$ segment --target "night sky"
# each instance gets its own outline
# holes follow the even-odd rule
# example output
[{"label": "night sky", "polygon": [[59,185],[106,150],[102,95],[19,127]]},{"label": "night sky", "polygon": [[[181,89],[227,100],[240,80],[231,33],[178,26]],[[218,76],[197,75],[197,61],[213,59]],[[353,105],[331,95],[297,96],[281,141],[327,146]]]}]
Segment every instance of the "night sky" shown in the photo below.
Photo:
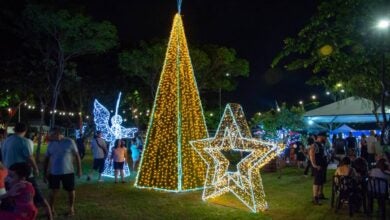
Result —
[{"label": "night sky", "polygon": [[[310,75],[309,71],[289,72],[282,69],[275,71],[269,70],[272,60],[281,49],[283,45],[283,39],[289,36],[295,36],[300,29],[306,24],[311,16],[315,13],[317,1],[309,0],[294,1],[290,0],[264,0],[260,1],[250,0],[183,0],[182,7],[182,12],[188,43],[211,43],[234,48],[239,56],[248,60],[250,64],[250,77],[240,79],[238,89],[232,93],[222,92],[223,102],[234,102],[241,103],[246,111],[251,114],[259,110],[267,110],[275,105],[275,100],[292,104],[297,104],[300,99],[309,100],[311,94],[318,93],[318,89],[307,86],[305,82]],[[105,0],[91,0],[85,1],[86,11],[96,18],[108,20],[117,26],[122,47],[133,47],[141,40],[149,40],[155,38],[168,38],[173,17],[177,9],[175,0],[134,1],[124,0],[111,1]]]},{"label": "night sky", "polygon": [[[257,0],[183,0],[182,7],[182,13],[188,42],[199,44],[214,44],[234,48],[239,57],[247,59],[250,64],[250,77],[239,79],[238,89],[233,92],[223,92],[222,96],[223,102],[236,102],[242,104],[249,117],[253,112],[268,110],[275,107],[275,99],[279,103],[298,104],[299,100],[309,100],[311,94],[319,95],[320,89],[307,86],[305,82],[311,74],[307,71],[288,72],[281,68],[270,71],[270,65],[273,59],[282,48],[284,38],[291,36],[296,36],[297,32],[308,22],[310,17],[315,13],[318,0]],[[121,50],[134,48],[142,40],[151,40],[155,38],[168,38],[174,15],[177,11],[176,0],[135,0],[63,0],[57,2],[86,7],[84,11],[96,20],[107,20],[117,26]],[[218,100],[218,93],[214,96]]]}]

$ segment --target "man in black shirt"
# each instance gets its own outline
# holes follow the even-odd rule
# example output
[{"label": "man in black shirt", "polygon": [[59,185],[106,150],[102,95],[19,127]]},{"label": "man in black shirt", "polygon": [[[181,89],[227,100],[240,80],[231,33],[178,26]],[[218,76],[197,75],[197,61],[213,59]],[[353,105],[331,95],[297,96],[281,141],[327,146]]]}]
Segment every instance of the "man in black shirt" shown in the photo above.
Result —
[{"label": "man in black shirt", "polygon": [[349,132],[349,136],[345,139],[346,143],[346,150],[347,148],[346,156],[348,156],[352,154],[355,154],[356,150],[357,144],[356,138],[353,136],[352,132]]},{"label": "man in black shirt", "polygon": [[322,204],[318,201],[321,199],[327,199],[324,197],[323,190],[323,185],[325,181],[325,175],[327,164],[325,157],[325,153],[324,144],[326,142],[327,134],[324,132],[322,132],[317,135],[317,138],[314,144],[310,147],[309,152],[311,162],[312,162],[314,178],[313,189],[313,204],[317,205],[321,205]]}]

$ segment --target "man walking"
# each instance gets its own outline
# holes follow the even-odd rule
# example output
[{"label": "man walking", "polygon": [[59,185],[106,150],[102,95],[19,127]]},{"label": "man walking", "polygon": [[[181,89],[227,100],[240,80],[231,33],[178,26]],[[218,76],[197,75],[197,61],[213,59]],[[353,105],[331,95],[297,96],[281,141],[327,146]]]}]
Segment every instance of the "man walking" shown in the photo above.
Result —
[{"label": "man walking", "polygon": [[98,182],[103,182],[102,175],[102,174],[104,170],[105,160],[108,154],[108,152],[107,145],[105,141],[102,137],[102,135],[101,131],[97,131],[95,137],[91,142],[91,147],[93,154],[94,161],[93,162],[93,167],[91,172],[89,176],[88,174],[87,180],[91,180],[91,175],[93,171],[94,170],[98,171]]},{"label": "man walking", "polygon": [[17,123],[14,128],[15,134],[10,136],[5,140],[1,149],[2,153],[3,164],[9,169],[13,164],[18,163],[28,163],[32,168],[33,172],[27,180],[33,185],[35,192],[34,199],[34,203],[38,206],[44,207],[46,210],[46,214],[48,219],[52,219],[52,215],[51,210],[49,204],[38,187],[35,177],[39,176],[39,171],[33,155],[33,143],[31,140],[24,137],[27,131],[27,126],[23,123]]},{"label": "man walking", "polygon": [[[53,212],[55,214],[54,207],[55,201],[61,184],[62,182],[63,189],[68,192],[69,208],[68,216],[74,216],[75,188],[75,176],[73,163],[75,158],[76,162],[77,168],[77,175],[80,179],[81,175],[81,162],[75,142],[69,138],[65,138],[61,133],[60,128],[55,128],[51,129],[49,139],[49,143],[46,154],[44,165],[44,174],[49,183],[49,188],[51,189],[50,200],[50,205]],[[49,174],[48,171],[49,161],[50,165]]]}]

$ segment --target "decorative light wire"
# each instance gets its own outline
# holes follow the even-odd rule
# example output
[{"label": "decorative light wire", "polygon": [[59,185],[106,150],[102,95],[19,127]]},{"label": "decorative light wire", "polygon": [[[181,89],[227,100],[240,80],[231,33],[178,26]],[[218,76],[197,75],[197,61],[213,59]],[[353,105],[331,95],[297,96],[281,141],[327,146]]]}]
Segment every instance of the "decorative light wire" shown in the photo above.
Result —
[{"label": "decorative light wire", "polygon": [[[207,170],[206,177],[202,199],[205,200],[221,195],[228,192],[232,193],[252,211],[255,212],[268,209],[268,205],[265,199],[265,195],[259,170],[278,155],[283,147],[272,142],[268,142],[252,138],[251,133],[240,105],[229,103],[226,107],[216,133],[214,137],[189,142],[207,164]],[[246,152],[247,154],[237,164],[237,171],[233,172],[228,170],[230,162],[224,155],[222,151]]]},{"label": "decorative light wire", "polygon": [[177,3],[178,13],[181,14],[181,10],[182,0],[177,0]]},{"label": "decorative light wire", "polygon": [[[119,93],[118,99],[116,105],[115,115],[111,119],[111,126],[109,125],[110,113],[106,108],[95,99],[94,104],[94,108],[93,112],[94,116],[94,121],[96,126],[96,130],[102,131],[102,137],[105,141],[109,142],[109,152],[108,156],[105,161],[105,166],[104,171],[101,175],[109,177],[114,177],[114,173],[113,166],[110,160],[112,155],[115,142],[115,140],[125,138],[134,138],[134,134],[139,130],[136,128],[126,128],[120,125],[123,121],[121,116],[118,113],[119,104],[121,93]],[[124,166],[124,171],[125,177],[130,176],[130,171],[126,160]]]}]

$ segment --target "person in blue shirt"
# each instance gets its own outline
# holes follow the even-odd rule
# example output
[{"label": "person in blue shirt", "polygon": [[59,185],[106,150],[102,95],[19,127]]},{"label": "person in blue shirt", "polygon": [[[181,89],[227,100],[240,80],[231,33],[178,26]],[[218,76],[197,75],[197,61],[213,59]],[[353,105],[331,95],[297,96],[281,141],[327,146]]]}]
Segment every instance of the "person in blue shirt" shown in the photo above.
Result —
[{"label": "person in blue shirt", "polygon": [[49,202],[53,213],[55,212],[54,206],[57,195],[61,184],[62,184],[64,190],[68,191],[69,203],[69,209],[68,216],[74,216],[75,188],[75,173],[73,164],[75,159],[77,167],[77,173],[76,173],[79,178],[81,177],[81,162],[75,142],[69,138],[65,138],[62,134],[60,128],[56,127],[50,131],[50,138],[48,146],[44,163],[44,173],[45,181],[48,181],[51,191],[50,196],[50,200]]}]

